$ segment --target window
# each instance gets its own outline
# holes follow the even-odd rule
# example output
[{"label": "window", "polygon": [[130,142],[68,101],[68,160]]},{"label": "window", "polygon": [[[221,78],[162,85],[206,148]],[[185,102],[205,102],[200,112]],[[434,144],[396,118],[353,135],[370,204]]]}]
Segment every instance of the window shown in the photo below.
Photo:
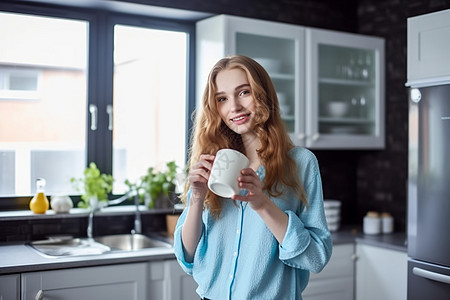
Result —
[{"label": "window", "polygon": [[157,168],[169,161],[175,161],[180,166],[184,166],[185,154],[186,94],[186,73],[187,33],[122,25],[114,25],[114,75],[113,116],[113,176],[117,183],[113,189],[118,193],[123,193],[126,187],[123,183],[126,178],[133,182],[146,173],[148,167],[153,166]]},{"label": "window", "polygon": [[41,71],[40,69],[36,69],[20,67],[14,68],[0,67],[0,100],[39,100],[39,94]]},{"label": "window", "polygon": [[35,193],[35,182],[37,178],[45,178],[47,183],[46,194],[51,195],[59,193],[77,194],[70,182],[71,177],[81,177],[85,168],[91,161],[96,162],[102,172],[114,174],[114,193],[119,194],[125,191],[124,179],[133,181],[143,175],[149,167],[160,167],[173,160],[182,168],[185,163],[189,117],[192,111],[193,93],[189,88],[194,83],[189,81],[191,71],[188,66],[192,63],[192,35],[194,26],[189,23],[163,21],[145,16],[112,14],[106,11],[90,10],[39,8],[40,14],[29,13],[22,6],[20,11],[0,11],[0,106],[0,202],[17,197],[28,197]]},{"label": "window", "polygon": [[48,193],[73,192],[69,178],[82,174],[86,161],[86,116],[85,109],[87,101],[86,92],[87,70],[87,38],[88,22],[81,20],[71,20],[53,17],[29,15],[3,12],[0,16],[0,43],[2,47],[0,54],[0,154],[2,161],[0,168],[0,195],[7,196],[29,195],[34,192],[36,179],[40,177],[46,178]]}]

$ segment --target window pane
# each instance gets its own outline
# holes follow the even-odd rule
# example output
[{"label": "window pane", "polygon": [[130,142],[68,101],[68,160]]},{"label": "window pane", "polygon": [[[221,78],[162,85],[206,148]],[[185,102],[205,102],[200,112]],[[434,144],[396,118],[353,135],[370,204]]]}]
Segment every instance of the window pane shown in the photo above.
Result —
[{"label": "window pane", "polygon": [[83,21],[9,13],[0,13],[0,78],[1,82],[0,87],[0,196],[15,196],[30,195],[35,192],[35,180],[40,177],[45,178],[47,183],[46,190],[48,194],[61,193],[69,193],[73,191],[70,181],[70,177],[81,177],[86,163],[86,125],[87,37],[88,23]]},{"label": "window pane", "polygon": [[122,193],[125,189],[123,182],[127,179],[134,181],[146,173],[149,167],[164,167],[166,162],[174,160],[180,166],[184,166],[185,154],[186,115],[187,97],[186,87],[187,69],[187,34],[183,32],[178,32],[120,25],[116,25],[114,32],[115,45],[114,54],[114,93],[113,170],[113,176],[115,180],[115,193]]}]

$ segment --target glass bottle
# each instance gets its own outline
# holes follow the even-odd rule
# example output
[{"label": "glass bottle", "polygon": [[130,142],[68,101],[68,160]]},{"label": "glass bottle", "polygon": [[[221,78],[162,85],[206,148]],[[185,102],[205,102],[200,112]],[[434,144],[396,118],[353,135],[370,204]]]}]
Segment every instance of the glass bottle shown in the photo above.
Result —
[{"label": "glass bottle", "polygon": [[45,195],[45,187],[46,183],[45,179],[39,177],[36,181],[36,194],[31,200],[29,206],[30,210],[37,214],[44,214],[49,208],[49,202],[46,196]]}]

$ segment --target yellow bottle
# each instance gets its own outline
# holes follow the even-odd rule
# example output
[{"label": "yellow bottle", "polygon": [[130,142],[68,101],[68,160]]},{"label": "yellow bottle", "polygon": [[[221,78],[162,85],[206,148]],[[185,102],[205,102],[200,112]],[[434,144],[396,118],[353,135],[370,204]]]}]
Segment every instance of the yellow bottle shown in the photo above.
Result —
[{"label": "yellow bottle", "polygon": [[42,178],[38,178],[36,181],[36,194],[31,200],[29,206],[31,211],[32,211],[37,214],[44,214],[49,208],[49,202],[46,196],[45,195],[45,188],[46,180]]}]

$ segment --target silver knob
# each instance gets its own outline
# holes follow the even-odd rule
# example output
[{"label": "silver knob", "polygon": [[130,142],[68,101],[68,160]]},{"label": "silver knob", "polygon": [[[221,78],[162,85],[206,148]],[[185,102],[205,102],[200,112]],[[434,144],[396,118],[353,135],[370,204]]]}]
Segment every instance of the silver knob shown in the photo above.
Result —
[{"label": "silver knob", "polygon": [[410,90],[410,97],[411,101],[416,102],[414,103],[418,103],[421,99],[421,95],[422,97],[420,90],[416,88],[414,88]]}]

